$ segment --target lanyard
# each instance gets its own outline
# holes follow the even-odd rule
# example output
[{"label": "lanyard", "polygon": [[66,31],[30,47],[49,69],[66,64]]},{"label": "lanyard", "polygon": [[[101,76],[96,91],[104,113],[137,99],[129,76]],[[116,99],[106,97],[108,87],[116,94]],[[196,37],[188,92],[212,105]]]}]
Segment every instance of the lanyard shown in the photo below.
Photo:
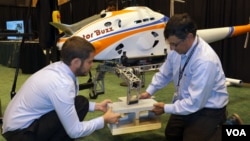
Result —
[{"label": "lanyard", "polygon": [[74,80],[75,86],[76,95],[77,97],[78,89],[78,84],[76,79],[75,82]]},{"label": "lanyard", "polygon": [[178,87],[181,79],[182,79],[183,73],[186,67],[186,65],[187,65],[195,50],[199,42],[199,37],[195,45],[192,49],[186,61],[185,62],[185,63],[182,69],[181,70],[181,66],[180,64],[179,72],[179,76],[177,85]]}]

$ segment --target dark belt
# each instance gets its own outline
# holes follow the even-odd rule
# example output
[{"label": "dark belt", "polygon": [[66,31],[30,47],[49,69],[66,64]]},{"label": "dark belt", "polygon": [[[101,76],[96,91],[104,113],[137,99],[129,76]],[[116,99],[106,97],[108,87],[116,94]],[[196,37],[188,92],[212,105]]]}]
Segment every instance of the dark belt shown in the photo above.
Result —
[{"label": "dark belt", "polygon": [[36,119],[28,128],[13,130],[15,131],[8,131],[2,134],[5,139],[7,140],[13,137],[14,136],[18,136],[16,135],[21,134],[27,132],[36,132],[36,131],[38,124],[37,120]]},{"label": "dark belt", "polygon": [[17,130],[13,131],[8,131],[2,134],[3,137],[7,140],[13,136],[18,134],[23,130]]},{"label": "dark belt", "polygon": [[219,115],[223,113],[226,113],[226,106],[225,106],[221,108],[204,108],[194,113],[188,114],[190,115],[185,115],[185,117],[187,117],[199,115],[201,114],[204,115],[204,114],[210,116],[212,114],[214,114],[218,113]]}]

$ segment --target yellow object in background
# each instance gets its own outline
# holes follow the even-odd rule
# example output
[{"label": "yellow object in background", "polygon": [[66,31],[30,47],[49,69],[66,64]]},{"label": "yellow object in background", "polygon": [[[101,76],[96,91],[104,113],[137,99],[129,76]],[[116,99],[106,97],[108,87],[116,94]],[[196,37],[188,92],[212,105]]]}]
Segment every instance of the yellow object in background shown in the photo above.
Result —
[{"label": "yellow object in background", "polygon": [[[52,21],[56,23],[61,23],[61,19],[60,12],[58,10],[54,10],[52,13]],[[58,29],[60,35],[62,32],[62,30]]]}]

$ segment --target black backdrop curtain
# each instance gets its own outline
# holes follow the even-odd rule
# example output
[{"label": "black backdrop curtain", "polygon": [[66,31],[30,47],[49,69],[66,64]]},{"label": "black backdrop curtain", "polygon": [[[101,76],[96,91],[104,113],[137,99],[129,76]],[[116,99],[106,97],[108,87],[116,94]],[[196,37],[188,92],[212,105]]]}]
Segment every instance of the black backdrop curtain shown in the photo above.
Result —
[{"label": "black backdrop curtain", "polygon": [[[250,0],[184,0],[187,2],[183,3],[175,2],[175,13],[180,13],[187,12],[194,18],[198,25],[200,29],[206,28],[210,28],[230,26],[248,24],[250,15]],[[242,35],[237,37],[227,39],[213,43],[210,43],[219,56],[222,62],[223,67],[227,77],[229,77],[244,80],[242,81],[250,83],[250,66],[247,61],[250,60],[250,43],[248,43],[248,47],[246,48],[243,47],[245,40],[246,35]],[[107,1],[103,0],[70,0],[70,1],[58,7],[61,13],[61,21],[67,24],[71,24],[92,15],[97,14],[106,7]],[[118,0],[119,5],[119,9],[123,8],[130,5],[140,5],[147,6],[152,9],[160,12],[168,16],[170,12],[170,0]],[[5,28],[5,21],[11,19],[20,18],[20,15],[25,14],[24,8],[18,8],[13,11],[23,11],[21,12],[9,12],[14,7],[0,6],[0,28]],[[32,18],[33,31],[37,31],[42,26],[47,26],[45,25],[39,25],[39,27],[34,26],[37,21],[34,21],[35,18]],[[49,0],[41,0],[46,2],[48,3],[39,8],[41,9],[51,8],[51,3],[48,2]],[[51,16],[51,13],[45,12],[39,16]],[[42,29],[49,33],[51,31],[50,27],[48,28]],[[34,9],[33,15],[36,12]],[[44,38],[50,38],[48,36]]]}]

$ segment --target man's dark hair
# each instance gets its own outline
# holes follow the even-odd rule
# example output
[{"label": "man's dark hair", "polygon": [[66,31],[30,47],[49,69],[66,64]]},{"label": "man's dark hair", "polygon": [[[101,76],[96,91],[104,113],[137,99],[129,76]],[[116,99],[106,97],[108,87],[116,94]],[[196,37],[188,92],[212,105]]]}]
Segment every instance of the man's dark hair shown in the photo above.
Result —
[{"label": "man's dark hair", "polygon": [[176,14],[171,17],[170,18],[166,25],[164,32],[164,35],[166,39],[170,36],[175,36],[181,39],[185,39],[188,34],[188,33],[192,33],[195,37],[196,36],[197,26],[196,24],[187,13],[182,13],[184,14]]},{"label": "man's dark hair", "polygon": [[79,58],[83,60],[83,61],[89,57],[90,53],[95,51],[95,49],[93,45],[88,41],[81,37],[77,36],[73,36],[73,37],[68,38],[64,44],[63,45],[61,51],[61,59],[65,64],[70,65],[70,62],[75,58]]}]

